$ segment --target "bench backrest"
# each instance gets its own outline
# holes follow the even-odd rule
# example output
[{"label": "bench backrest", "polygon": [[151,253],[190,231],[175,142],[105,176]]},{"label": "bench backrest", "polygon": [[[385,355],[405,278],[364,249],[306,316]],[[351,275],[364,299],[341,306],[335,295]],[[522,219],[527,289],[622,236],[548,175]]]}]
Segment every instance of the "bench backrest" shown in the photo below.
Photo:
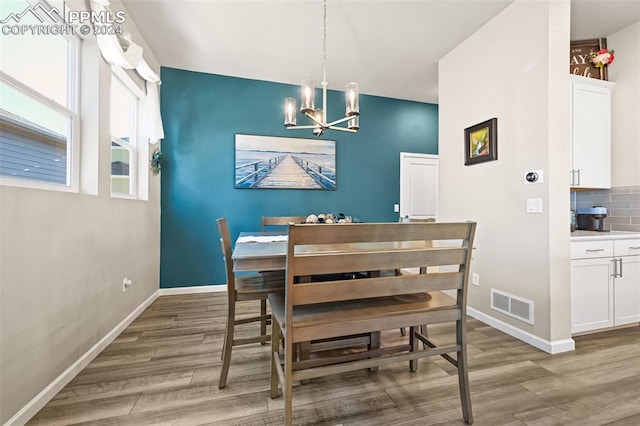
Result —
[{"label": "bench backrest", "polygon": [[[453,290],[457,292],[457,304],[464,316],[466,309],[466,297],[472,245],[476,226],[475,222],[443,223],[397,223],[289,225],[286,296],[287,316],[290,321],[293,306],[436,291]],[[375,271],[393,271],[405,268],[426,268],[432,266],[440,267],[434,272],[432,267],[429,273],[407,275],[391,273],[376,275]],[[372,275],[361,279],[344,279],[348,273],[374,271]],[[331,280],[319,282],[308,282],[308,277],[331,274]]]}]

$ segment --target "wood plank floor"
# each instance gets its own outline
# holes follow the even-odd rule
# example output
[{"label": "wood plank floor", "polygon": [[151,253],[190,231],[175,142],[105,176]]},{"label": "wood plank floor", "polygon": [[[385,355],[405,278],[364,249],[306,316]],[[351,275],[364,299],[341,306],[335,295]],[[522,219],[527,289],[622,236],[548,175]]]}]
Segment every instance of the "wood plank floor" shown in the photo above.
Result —
[{"label": "wood plank floor", "polygon": [[[273,400],[269,396],[269,346],[251,345],[234,349],[227,389],[217,389],[227,297],[224,292],[160,297],[30,421],[30,425],[274,425],[282,423],[283,397]],[[468,322],[470,377],[475,425],[615,425],[640,426],[640,326],[576,338],[576,352],[551,356],[471,318]],[[360,371],[317,379],[294,389],[294,423],[300,425],[463,425],[455,371],[445,360],[433,358],[421,360],[418,373],[409,373],[407,362],[383,367],[376,373]],[[429,333],[439,344],[451,340],[452,326],[430,326]],[[384,332],[383,338],[401,339],[399,331]],[[242,304],[241,312],[257,309],[257,303]],[[242,329],[240,335],[253,330]]]}]

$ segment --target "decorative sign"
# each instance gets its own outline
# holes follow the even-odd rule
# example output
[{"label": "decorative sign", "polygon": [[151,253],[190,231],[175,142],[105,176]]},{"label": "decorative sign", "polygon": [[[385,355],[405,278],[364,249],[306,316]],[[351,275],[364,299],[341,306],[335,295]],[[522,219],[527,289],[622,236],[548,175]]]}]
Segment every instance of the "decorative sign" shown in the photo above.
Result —
[{"label": "decorative sign", "polygon": [[595,39],[576,41],[571,41],[570,50],[570,73],[575,75],[604,80],[608,79],[606,67],[601,68],[597,68],[594,64],[589,61],[589,55],[592,51],[596,52],[601,49],[606,47],[606,38],[598,38],[600,39]]}]

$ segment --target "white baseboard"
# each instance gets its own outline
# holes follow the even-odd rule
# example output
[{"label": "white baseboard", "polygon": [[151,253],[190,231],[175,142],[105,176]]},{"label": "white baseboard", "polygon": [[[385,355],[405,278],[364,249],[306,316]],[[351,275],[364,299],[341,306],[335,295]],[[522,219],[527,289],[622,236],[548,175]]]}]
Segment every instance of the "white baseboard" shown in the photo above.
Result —
[{"label": "white baseboard", "polygon": [[104,337],[83,355],[29,402],[10,419],[3,426],[24,425],[34,416],[61,390],[104,349],[152,303],[156,300],[159,295],[160,291],[156,291],[116,326]]},{"label": "white baseboard", "polygon": [[189,294],[226,291],[227,289],[226,283],[221,285],[216,285],[196,286],[184,287],[162,288],[158,291],[160,296],[170,295]]},{"label": "white baseboard", "polygon": [[571,338],[563,340],[553,341],[548,341],[504,322],[468,306],[467,311],[468,315],[507,334],[550,354],[554,354],[571,351],[575,350],[575,341]]},{"label": "white baseboard", "polygon": [[24,425],[34,416],[61,390],[101,352],[149,306],[160,296],[169,295],[188,294],[226,291],[227,285],[218,285],[200,286],[169,288],[160,289],[155,292],[140,305],[98,342],[29,402],[9,420],[3,426],[13,426]]}]

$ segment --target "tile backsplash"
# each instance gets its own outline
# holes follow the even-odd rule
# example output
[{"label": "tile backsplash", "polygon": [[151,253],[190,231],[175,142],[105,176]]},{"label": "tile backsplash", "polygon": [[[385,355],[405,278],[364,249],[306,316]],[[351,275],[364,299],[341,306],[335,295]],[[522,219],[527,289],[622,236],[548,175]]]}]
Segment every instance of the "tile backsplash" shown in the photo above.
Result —
[{"label": "tile backsplash", "polygon": [[585,207],[602,206],[607,208],[608,212],[607,218],[604,221],[605,229],[611,230],[640,232],[640,186],[622,186],[609,189],[576,191],[571,191],[571,206],[572,210]]}]

